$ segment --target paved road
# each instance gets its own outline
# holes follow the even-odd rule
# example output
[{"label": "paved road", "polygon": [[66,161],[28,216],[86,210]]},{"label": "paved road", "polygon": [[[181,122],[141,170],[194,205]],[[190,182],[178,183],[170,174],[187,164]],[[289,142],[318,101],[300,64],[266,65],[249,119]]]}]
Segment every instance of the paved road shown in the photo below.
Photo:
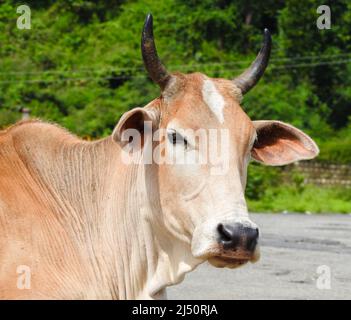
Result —
[{"label": "paved road", "polygon": [[[257,214],[252,214],[250,218],[260,226],[261,238],[261,260],[255,264],[250,264],[238,269],[217,269],[206,263],[188,275],[182,283],[167,289],[168,299],[351,299],[351,215],[339,215]],[[329,285],[322,279],[317,280],[319,275],[317,268],[323,265],[330,267],[330,289],[318,289],[316,284]],[[327,276],[328,270],[321,267],[322,274]]]}]

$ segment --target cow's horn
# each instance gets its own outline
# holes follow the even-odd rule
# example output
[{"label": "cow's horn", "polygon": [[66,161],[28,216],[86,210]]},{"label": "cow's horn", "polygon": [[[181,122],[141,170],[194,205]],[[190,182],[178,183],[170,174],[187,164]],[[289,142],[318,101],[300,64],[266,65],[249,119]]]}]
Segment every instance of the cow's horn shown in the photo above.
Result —
[{"label": "cow's horn", "polygon": [[153,18],[151,14],[148,14],[146,17],[142,33],[141,44],[142,55],[145,67],[151,79],[161,87],[161,90],[164,89],[171,76],[170,75],[158,57],[153,35]]},{"label": "cow's horn", "polygon": [[240,76],[236,77],[233,81],[236,86],[241,90],[242,94],[244,94],[254,87],[259,80],[263,74],[268,64],[271,48],[271,36],[269,30],[265,28],[264,33],[264,39],[263,44],[256,58],[249,68],[244,71]]}]

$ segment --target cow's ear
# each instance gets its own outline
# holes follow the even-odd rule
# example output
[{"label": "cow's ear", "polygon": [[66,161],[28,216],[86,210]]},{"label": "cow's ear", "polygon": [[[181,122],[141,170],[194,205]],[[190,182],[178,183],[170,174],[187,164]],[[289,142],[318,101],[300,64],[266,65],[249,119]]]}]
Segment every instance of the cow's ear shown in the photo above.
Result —
[{"label": "cow's ear", "polygon": [[319,153],[319,149],[315,142],[307,135],[300,130],[288,124],[278,121],[253,121],[257,134],[257,139],[255,142],[250,155],[257,161],[269,165],[276,166],[288,164],[299,160],[303,160],[315,158]]},{"label": "cow's ear", "polygon": [[144,136],[148,133],[152,134],[152,129],[155,129],[157,127],[159,118],[158,111],[153,109],[139,108],[135,108],[123,114],[115,128],[112,134],[113,139],[120,144],[124,145],[131,141],[133,137],[137,135],[144,140]]}]

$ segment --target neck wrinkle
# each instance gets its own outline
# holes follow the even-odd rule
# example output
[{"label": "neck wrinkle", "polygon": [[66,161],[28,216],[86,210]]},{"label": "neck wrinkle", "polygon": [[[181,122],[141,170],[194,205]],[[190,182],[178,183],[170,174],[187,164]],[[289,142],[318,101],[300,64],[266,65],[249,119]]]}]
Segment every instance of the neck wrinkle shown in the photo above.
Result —
[{"label": "neck wrinkle", "polygon": [[19,155],[27,160],[26,165],[29,170],[47,198],[46,202],[51,209],[47,214],[61,226],[70,241],[69,246],[73,253],[75,270],[70,283],[75,283],[75,288],[66,283],[62,285],[62,294],[68,296],[75,292],[81,292],[81,298],[96,299],[134,299],[141,298],[148,299],[163,298],[164,287],[178,283],[184,278],[185,274],[193,269],[201,262],[192,257],[189,244],[173,236],[166,228],[160,203],[158,185],[158,169],[156,165],[146,165],[140,160],[138,164],[122,164],[120,147],[110,137],[94,142],[84,142],[69,136],[54,149],[49,147],[49,139],[39,142],[29,150],[19,150]]},{"label": "neck wrinkle", "polygon": [[143,248],[143,254],[146,268],[141,269],[145,274],[141,277],[145,280],[144,285],[138,296],[133,298],[154,299],[165,298],[165,287],[176,284],[182,281],[186,273],[189,272],[202,262],[192,256],[190,244],[174,236],[167,230],[164,219],[165,219],[160,203],[158,183],[158,167],[155,165],[145,165],[140,161],[138,178],[135,180],[139,193],[137,209],[139,225],[142,235],[141,242],[137,244],[139,248]]}]

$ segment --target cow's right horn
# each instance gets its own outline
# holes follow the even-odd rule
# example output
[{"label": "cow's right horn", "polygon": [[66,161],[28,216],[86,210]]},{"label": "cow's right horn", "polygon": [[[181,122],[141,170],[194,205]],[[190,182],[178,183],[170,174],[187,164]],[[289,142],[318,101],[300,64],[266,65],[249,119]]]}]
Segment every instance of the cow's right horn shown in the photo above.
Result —
[{"label": "cow's right horn", "polygon": [[141,47],[142,55],[145,67],[148,73],[152,80],[160,86],[161,90],[163,90],[167,84],[167,83],[171,77],[167,71],[165,67],[160,60],[158,56],[154,40],[153,33],[153,18],[151,14],[148,14],[146,17],[142,33],[141,43]]}]

